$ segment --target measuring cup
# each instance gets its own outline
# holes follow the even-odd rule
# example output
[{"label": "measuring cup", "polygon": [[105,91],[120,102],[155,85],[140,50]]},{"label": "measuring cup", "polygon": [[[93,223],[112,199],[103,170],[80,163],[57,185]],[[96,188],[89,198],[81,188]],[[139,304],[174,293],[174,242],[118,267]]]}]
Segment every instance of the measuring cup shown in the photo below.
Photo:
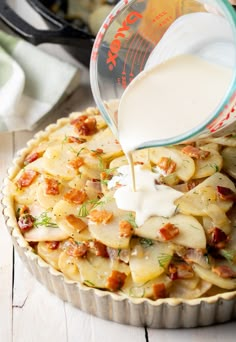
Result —
[{"label": "measuring cup", "polygon": [[204,122],[181,135],[166,139],[151,141],[141,145],[140,148],[164,145],[194,140],[212,135],[217,136],[227,135],[236,130],[236,116],[234,107],[236,103],[236,13],[227,0],[121,0],[106,19],[97,35],[91,55],[90,70],[91,87],[95,101],[101,113],[115,135],[118,137],[117,111],[120,98],[129,84],[139,73],[178,55],[185,54],[193,54],[204,58],[211,62],[218,63],[232,68],[232,78],[228,86],[227,92],[219,100],[215,109]]}]

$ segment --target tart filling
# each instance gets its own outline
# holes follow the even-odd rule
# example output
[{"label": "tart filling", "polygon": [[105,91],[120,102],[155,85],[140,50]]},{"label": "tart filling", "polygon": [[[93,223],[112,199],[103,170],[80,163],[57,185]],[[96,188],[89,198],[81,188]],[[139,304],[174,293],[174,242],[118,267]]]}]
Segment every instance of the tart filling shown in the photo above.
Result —
[{"label": "tart filling", "polygon": [[137,224],[136,212],[118,208],[115,197],[118,190],[124,186],[123,177],[128,163],[119,144],[96,109],[89,109],[82,113],[74,113],[67,119],[63,119],[50,134],[45,134],[39,142],[28,149],[20,169],[10,180],[10,188],[18,228],[25,240],[41,258],[67,278],[87,286],[117,293],[127,297],[156,299],[163,298],[176,298],[191,299],[234,290],[236,289],[236,212],[235,208],[236,194],[235,184],[236,172],[236,139],[232,136],[221,138],[213,138],[190,145],[186,144],[173,147],[159,147],[134,152],[133,159],[138,169],[153,173],[156,186],[164,185],[179,192],[179,196],[174,202],[175,209],[171,217],[152,215],[141,224]]}]

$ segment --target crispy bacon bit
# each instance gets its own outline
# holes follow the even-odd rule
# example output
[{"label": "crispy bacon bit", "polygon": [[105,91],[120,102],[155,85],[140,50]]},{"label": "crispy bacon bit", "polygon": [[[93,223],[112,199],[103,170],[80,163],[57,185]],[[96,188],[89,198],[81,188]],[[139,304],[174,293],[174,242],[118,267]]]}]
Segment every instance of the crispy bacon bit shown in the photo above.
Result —
[{"label": "crispy bacon bit", "polygon": [[60,244],[60,242],[58,241],[46,241],[46,246],[47,244],[48,249],[54,250],[58,249],[58,248]]},{"label": "crispy bacon bit", "polygon": [[74,257],[82,257],[86,254],[88,250],[88,246],[87,244],[82,242],[80,243],[75,242],[74,240],[70,238],[65,242],[64,247],[67,254]]},{"label": "crispy bacon bit", "polygon": [[78,168],[84,164],[84,159],[82,157],[78,157],[74,159],[69,162],[69,165],[73,167],[75,169],[80,169]]},{"label": "crispy bacon bit", "polygon": [[167,223],[162,227],[160,229],[160,234],[163,240],[167,241],[172,239],[178,235],[179,234],[179,230],[178,227],[177,227],[171,223]]},{"label": "crispy bacon bit", "polygon": [[96,241],[91,241],[89,245],[89,247],[90,247],[93,252],[94,250],[95,255],[98,256],[105,257],[105,258],[109,257],[109,255],[107,251],[107,246],[100,242],[101,241],[94,240]]},{"label": "crispy bacon bit", "polygon": [[236,193],[229,188],[221,186],[217,186],[217,193],[220,199],[225,200],[236,201]]},{"label": "crispy bacon bit", "polygon": [[153,299],[156,300],[160,298],[165,298],[167,297],[167,293],[165,284],[163,283],[157,283],[152,285],[153,293]]},{"label": "crispy bacon bit", "polygon": [[80,232],[86,228],[87,228],[87,224],[81,219],[72,214],[66,216],[66,220],[75,230],[76,228],[76,231]]},{"label": "crispy bacon bit", "polygon": [[207,158],[210,154],[210,152],[208,151],[203,150],[199,148],[189,145],[187,145],[181,150],[182,152],[190,157],[197,159],[201,159],[202,160]]},{"label": "crispy bacon bit", "polygon": [[78,117],[78,118],[71,121],[71,124],[74,125],[76,130],[79,134],[87,136],[96,133],[97,129],[97,122],[95,118],[94,117],[90,117],[86,115],[82,115]]},{"label": "crispy bacon bit", "polygon": [[33,152],[28,155],[26,157],[24,161],[24,165],[27,165],[32,162],[36,160],[40,157],[40,153],[38,152]]},{"label": "crispy bacon bit", "polygon": [[194,275],[194,273],[191,266],[185,263],[179,263],[173,264],[171,263],[168,267],[169,275],[171,279],[171,280],[184,279],[188,279],[193,277]]},{"label": "crispy bacon bit", "polygon": [[82,190],[72,189],[64,195],[64,199],[70,202],[77,204],[82,204],[87,200],[87,196],[86,192]]},{"label": "crispy bacon bit", "polygon": [[229,240],[229,238],[225,233],[224,231],[219,228],[215,227],[209,230],[209,234],[211,234],[210,245],[212,245],[217,248],[220,249],[224,248]]},{"label": "crispy bacon bit", "polygon": [[124,272],[116,271],[118,270],[113,270],[110,276],[108,277],[106,286],[109,290],[113,291],[117,291],[121,289],[123,286],[125,282],[127,276]]},{"label": "crispy bacon bit", "polygon": [[134,164],[135,165],[144,165],[144,162],[139,161],[135,161]]},{"label": "crispy bacon bit", "polygon": [[112,174],[110,174],[106,172],[101,172],[100,176],[101,180],[111,180],[112,178]]},{"label": "crispy bacon bit", "polygon": [[189,180],[187,183],[187,191],[191,190],[203,181],[201,179],[197,179],[195,180]]},{"label": "crispy bacon bit", "polygon": [[67,142],[70,143],[76,143],[81,144],[87,141],[86,140],[86,139],[81,138],[73,136],[68,136],[67,138]]},{"label": "crispy bacon bit", "polygon": [[105,210],[100,210],[94,209],[89,213],[88,217],[92,222],[99,223],[107,224],[113,217],[113,213]]},{"label": "crispy bacon bit", "polygon": [[35,220],[32,215],[28,214],[30,213],[27,213],[23,214],[23,215],[19,217],[18,222],[17,222],[20,229],[24,232],[25,232],[33,228],[34,224],[34,220]]},{"label": "crispy bacon bit", "polygon": [[104,153],[103,149],[97,148],[96,150],[92,151],[91,151],[90,155],[92,156],[96,156],[100,155]]},{"label": "crispy bacon bit", "polygon": [[30,211],[28,206],[24,205],[20,208],[19,213],[19,217],[24,215],[25,214],[29,214]]},{"label": "crispy bacon bit", "polygon": [[132,235],[133,227],[130,222],[126,221],[127,220],[123,220],[119,222],[119,233],[120,237],[125,237],[127,238],[131,236]]},{"label": "crispy bacon bit", "polygon": [[39,173],[33,170],[25,170],[17,181],[17,184],[20,189],[23,187],[27,187],[31,185],[37,176],[38,174]]},{"label": "crispy bacon bit", "polygon": [[58,195],[60,191],[59,190],[59,184],[58,180],[51,178],[45,178],[46,188],[46,194],[49,195]]},{"label": "crispy bacon bit", "polygon": [[166,175],[168,175],[172,173],[176,170],[176,163],[170,158],[165,157],[161,157],[157,164],[157,166],[161,169],[165,171]]},{"label": "crispy bacon bit", "polygon": [[219,276],[223,278],[235,278],[236,276],[236,272],[228,266],[226,265],[219,265],[221,266],[212,267],[212,271],[218,275]]}]

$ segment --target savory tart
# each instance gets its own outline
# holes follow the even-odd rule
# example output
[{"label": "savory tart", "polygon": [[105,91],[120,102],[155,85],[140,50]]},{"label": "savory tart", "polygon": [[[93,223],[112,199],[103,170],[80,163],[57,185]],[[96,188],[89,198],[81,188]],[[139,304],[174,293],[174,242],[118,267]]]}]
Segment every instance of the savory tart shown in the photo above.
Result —
[{"label": "savory tart", "polygon": [[[165,185],[182,193],[175,202],[175,213],[170,217],[154,215],[146,220],[142,225],[137,225],[135,212],[119,209],[113,194],[122,186],[122,175],[128,164],[120,146],[96,108],[89,108],[81,113],[74,113],[39,133],[18,156],[5,184],[3,203],[8,226],[13,236],[14,244],[24,259],[34,259],[34,264],[47,270],[46,280],[40,278],[38,269],[36,276],[45,283],[50,283],[52,277],[57,277],[58,288],[71,284],[75,287],[65,291],[75,291],[76,286],[86,291],[92,287],[99,296],[111,294],[111,298],[119,301],[124,299],[136,304],[146,302],[150,305],[188,303],[195,299],[207,301],[218,300],[222,294],[234,305],[236,286],[236,196],[235,182],[236,176],[236,140],[234,136],[222,138],[212,138],[192,144],[153,148],[134,152],[133,158],[137,168],[150,170],[156,178],[156,183]],[[204,325],[204,323],[148,323],[143,316],[141,305],[139,314],[142,319],[134,322],[112,316],[107,318],[136,325],[143,324],[155,327],[171,327]],[[58,289],[59,294],[63,299],[69,300],[75,305],[81,307],[81,303],[66,297],[64,290]],[[226,320],[234,316],[227,316]]]}]

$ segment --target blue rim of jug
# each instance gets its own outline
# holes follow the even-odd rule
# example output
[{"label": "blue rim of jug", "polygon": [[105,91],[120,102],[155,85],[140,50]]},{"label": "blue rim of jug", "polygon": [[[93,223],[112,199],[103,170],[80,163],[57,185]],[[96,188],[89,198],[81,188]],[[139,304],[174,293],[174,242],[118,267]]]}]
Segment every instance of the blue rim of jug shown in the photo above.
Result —
[{"label": "blue rim of jug", "polygon": [[[118,131],[116,125],[108,114],[104,103],[101,98],[99,87],[97,68],[97,60],[92,57],[98,52],[102,42],[101,36],[104,36],[110,25],[116,18],[116,14],[117,12],[121,13],[127,6],[132,4],[136,0],[124,0],[126,1],[121,1],[114,7],[109,16],[109,24],[106,29],[104,23],[108,22],[108,17],[106,18],[97,35],[94,44],[92,51],[90,63],[90,81],[93,97],[100,112],[115,136],[119,139]],[[139,149],[176,144],[193,139],[193,137],[198,135],[215,119],[216,119],[230,101],[236,89],[236,53],[235,56],[235,67],[231,83],[226,94],[217,107],[214,114],[210,115],[207,119],[197,126],[185,133],[168,139],[149,141],[137,147]],[[223,10],[231,26],[236,47],[236,12],[235,10],[228,0],[216,0],[219,8]]]}]

